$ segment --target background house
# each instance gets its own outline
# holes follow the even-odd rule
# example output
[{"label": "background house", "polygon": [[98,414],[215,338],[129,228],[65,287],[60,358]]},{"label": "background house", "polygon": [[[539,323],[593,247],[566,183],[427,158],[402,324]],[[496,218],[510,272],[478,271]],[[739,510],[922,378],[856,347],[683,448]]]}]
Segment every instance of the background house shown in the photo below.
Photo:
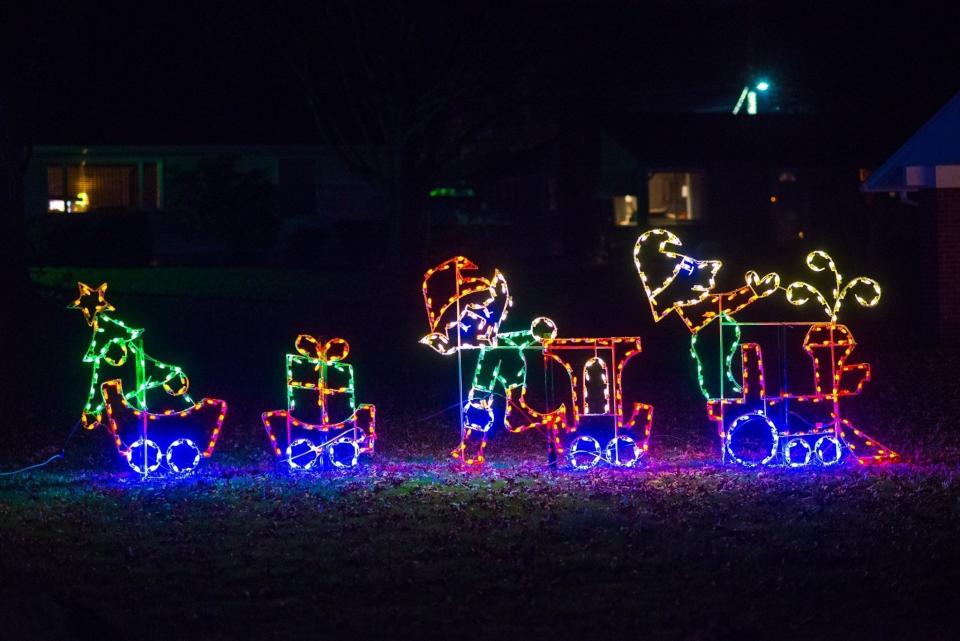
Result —
[{"label": "background house", "polygon": [[[899,301],[886,312],[893,334],[925,340],[934,335],[936,310],[950,323],[942,296],[950,287],[948,266],[942,267],[940,304],[929,277],[937,236],[926,220],[933,217],[887,193],[924,188],[916,200],[947,197],[948,162],[907,157],[900,152],[870,177],[864,194],[858,190],[870,167],[877,166],[887,139],[828,115],[778,114],[738,117],[727,114],[616,113],[537,123],[508,123],[486,129],[420,196],[427,220],[424,263],[460,252],[483,262],[559,259],[576,264],[621,263],[639,233],[652,226],[682,227],[686,246],[699,255],[724,256],[732,274],[747,268],[785,269],[812,248],[823,248],[883,282],[890,300]],[[27,174],[26,209],[32,223],[37,264],[290,264],[330,269],[383,264],[387,222],[382,194],[372,183],[346,169],[332,149],[322,145],[256,144],[35,146]],[[929,174],[940,182],[917,183]],[[908,142],[912,154],[923,146]]]},{"label": "background house", "polygon": [[944,346],[960,346],[960,280],[956,277],[960,269],[960,94],[957,94],[914,134],[867,179],[863,186],[865,192],[887,194],[891,199],[897,197],[901,203],[905,224],[921,231],[911,251],[906,247],[908,255],[913,254],[920,268],[917,280],[919,295],[915,308],[916,322],[931,330]]},{"label": "background house", "polygon": [[[258,253],[284,251],[305,244],[307,236],[328,235],[338,223],[370,224],[378,219],[381,207],[377,195],[364,180],[346,170],[329,148],[321,146],[277,145],[122,145],[62,146],[41,145],[34,148],[26,176],[25,206],[40,239],[42,262],[85,263],[120,257],[121,262],[182,261],[229,257],[250,252],[232,228],[244,224],[253,226]],[[89,245],[112,238],[114,249],[111,253],[91,251]],[[221,209],[220,219],[205,226],[199,222]],[[120,246],[140,244],[140,251],[124,252]]]},{"label": "background house", "polygon": [[[725,255],[749,249],[750,255],[776,256],[783,247],[822,242],[845,246],[845,235],[861,234],[866,201],[857,191],[866,168],[876,162],[876,151],[844,131],[843,122],[823,116],[765,115],[747,118],[721,114],[646,114],[596,116],[579,123],[564,123],[531,139],[521,131],[499,136],[522,149],[497,150],[493,145],[484,153],[474,153],[451,167],[441,205],[431,209],[435,225],[468,224],[513,228],[516,242],[530,252],[533,237],[540,252],[604,261],[628,251],[640,231],[650,227],[684,227],[684,237],[725,247]],[[459,232],[456,249],[469,243],[469,236]]]}]

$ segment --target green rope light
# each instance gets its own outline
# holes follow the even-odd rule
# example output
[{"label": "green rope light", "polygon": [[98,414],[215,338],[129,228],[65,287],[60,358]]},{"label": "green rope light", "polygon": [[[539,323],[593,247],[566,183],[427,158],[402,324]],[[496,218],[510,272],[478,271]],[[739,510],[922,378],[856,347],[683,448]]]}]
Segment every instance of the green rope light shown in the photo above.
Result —
[{"label": "green rope light", "polygon": [[[88,324],[92,329],[92,337],[82,361],[91,364],[91,380],[81,419],[85,428],[92,429],[103,423],[104,402],[100,390],[104,377],[103,367],[122,368],[131,358],[134,365],[135,384],[123,381],[124,397],[136,410],[148,411],[147,392],[162,387],[168,395],[181,398],[186,409],[195,405],[188,392],[189,380],[183,370],[178,366],[161,362],[145,352],[143,344],[143,329],[131,327],[119,319],[104,313],[116,310],[105,298],[106,282],[95,289],[83,283],[78,283],[80,295],[69,307],[82,311]],[[110,380],[122,378],[119,372],[107,370],[109,374],[106,379]]]},{"label": "green rope light", "polygon": [[[727,347],[727,351],[724,357],[724,363],[721,368],[721,377],[725,376],[732,386],[732,392],[739,394],[742,390],[741,384],[736,379],[732,370],[733,359],[740,345],[741,339],[741,332],[740,325],[724,312],[720,318],[720,327],[727,326],[732,326],[734,331],[734,338]],[[698,384],[702,394],[707,399],[713,398],[706,386],[703,362],[697,350],[699,332],[691,334],[690,349],[690,354],[696,364]]]}]

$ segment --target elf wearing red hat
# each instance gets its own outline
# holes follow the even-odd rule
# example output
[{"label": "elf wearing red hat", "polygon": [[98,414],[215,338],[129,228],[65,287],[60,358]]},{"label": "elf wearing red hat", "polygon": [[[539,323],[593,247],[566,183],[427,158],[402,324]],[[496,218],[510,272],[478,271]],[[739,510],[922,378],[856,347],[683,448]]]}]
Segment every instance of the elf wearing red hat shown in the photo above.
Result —
[{"label": "elf wearing red hat", "polygon": [[[480,351],[472,383],[464,405],[460,445],[450,453],[453,457],[470,465],[482,463],[488,435],[494,423],[494,405],[497,385],[502,386],[506,397],[505,425],[509,431],[521,431],[543,424],[555,431],[562,426],[565,407],[543,415],[528,407],[522,397],[526,384],[526,352],[531,350],[543,354],[543,342],[556,336],[556,325],[547,318],[537,318],[528,330],[500,333],[500,325],[506,318],[512,302],[504,276],[497,269],[491,278],[466,276],[462,272],[477,270],[477,266],[465,257],[459,256],[442,263],[426,272],[422,287],[430,332],[419,341],[441,354],[450,355],[463,350],[476,349]],[[521,397],[511,410],[512,398],[519,388]]]}]

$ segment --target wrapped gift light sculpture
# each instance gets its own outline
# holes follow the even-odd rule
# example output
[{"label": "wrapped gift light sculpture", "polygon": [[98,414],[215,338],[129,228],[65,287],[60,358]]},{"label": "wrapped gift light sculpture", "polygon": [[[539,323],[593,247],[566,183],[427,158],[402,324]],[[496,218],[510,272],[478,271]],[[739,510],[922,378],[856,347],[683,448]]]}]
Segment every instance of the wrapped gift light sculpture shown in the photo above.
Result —
[{"label": "wrapped gift light sculpture", "polygon": [[374,404],[356,404],[353,366],[344,362],[349,352],[349,344],[343,338],[333,338],[325,342],[306,334],[297,336],[295,346],[298,354],[286,354],[286,376],[287,408],[263,413],[262,418],[273,454],[294,470],[321,469],[328,465],[336,469],[352,468],[359,463],[361,455],[373,455],[376,436]]}]

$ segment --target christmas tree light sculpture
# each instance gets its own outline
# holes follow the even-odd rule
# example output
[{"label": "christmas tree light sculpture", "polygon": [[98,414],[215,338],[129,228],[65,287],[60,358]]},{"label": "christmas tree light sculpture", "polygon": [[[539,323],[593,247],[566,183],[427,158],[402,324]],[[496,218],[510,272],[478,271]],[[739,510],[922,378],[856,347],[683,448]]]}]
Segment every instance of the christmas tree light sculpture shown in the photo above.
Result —
[{"label": "christmas tree light sculpture", "polygon": [[[91,364],[92,373],[87,399],[81,415],[81,423],[89,430],[105,424],[110,429],[117,449],[133,470],[145,476],[166,471],[185,473],[194,470],[202,459],[212,454],[226,411],[226,402],[207,398],[196,404],[188,393],[189,381],[181,367],[161,362],[146,353],[143,343],[143,329],[132,327],[107,313],[116,310],[105,298],[107,283],[94,288],[80,282],[78,298],[68,307],[81,310],[93,333],[83,361]],[[218,410],[214,419],[198,421],[193,412],[214,405]],[[148,406],[154,402],[174,406],[152,413]],[[155,393],[160,388],[165,394],[163,398]],[[203,451],[197,443],[205,444]]]},{"label": "christmas tree light sculpture", "polygon": [[[100,386],[104,379],[121,379],[127,382],[125,398],[138,409],[146,409],[148,393],[161,387],[169,397],[178,397],[184,407],[193,406],[193,401],[188,393],[189,379],[180,367],[160,362],[146,353],[143,346],[143,329],[132,327],[104,312],[111,312],[116,310],[105,298],[107,282],[96,288],[78,282],[80,296],[68,307],[81,310],[92,331],[91,341],[83,358],[83,362],[91,364],[92,372],[88,395],[81,417],[82,424],[89,430],[103,424],[104,404],[102,400]],[[104,377],[103,368],[118,368],[109,370]],[[134,371],[128,372],[131,365]]]}]

